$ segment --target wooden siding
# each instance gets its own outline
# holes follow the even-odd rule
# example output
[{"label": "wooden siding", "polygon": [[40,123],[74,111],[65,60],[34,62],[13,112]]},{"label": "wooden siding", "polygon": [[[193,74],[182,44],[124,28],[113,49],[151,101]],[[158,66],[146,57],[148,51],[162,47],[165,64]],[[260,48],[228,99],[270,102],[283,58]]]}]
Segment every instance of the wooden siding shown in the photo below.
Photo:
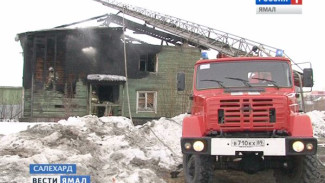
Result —
[{"label": "wooden siding", "polygon": [[3,105],[14,105],[21,104],[22,102],[22,96],[23,88],[21,87],[0,87],[0,104]]},{"label": "wooden siding", "polygon": [[20,118],[22,114],[22,103],[23,97],[22,99],[23,88],[21,87],[0,87],[0,121],[7,120],[18,120],[19,116]]},{"label": "wooden siding", "polygon": [[[192,92],[192,80],[194,69],[194,65],[196,61],[200,59],[200,51],[195,48],[169,47],[165,46],[160,53],[157,54],[158,64],[158,72],[154,73],[150,73],[147,77],[140,79],[129,79],[129,88],[130,102],[132,117],[137,118],[158,118],[163,116],[170,117],[187,112],[189,109],[189,96]],[[157,91],[157,112],[136,112],[137,96],[137,91]],[[176,83],[177,72],[184,72],[186,79],[186,87],[185,91],[181,92],[177,92]],[[126,95],[124,95],[124,116],[129,116],[127,104]]]},{"label": "wooden siding", "polygon": [[57,91],[53,90],[47,91],[49,90],[39,90],[31,95],[31,90],[25,90],[25,94],[24,96],[25,100],[24,107],[24,118],[66,118],[70,116],[83,116],[88,114],[87,105],[88,99],[88,95],[87,86],[83,85],[81,81],[76,82],[76,92],[72,99],[69,95],[69,97]]}]

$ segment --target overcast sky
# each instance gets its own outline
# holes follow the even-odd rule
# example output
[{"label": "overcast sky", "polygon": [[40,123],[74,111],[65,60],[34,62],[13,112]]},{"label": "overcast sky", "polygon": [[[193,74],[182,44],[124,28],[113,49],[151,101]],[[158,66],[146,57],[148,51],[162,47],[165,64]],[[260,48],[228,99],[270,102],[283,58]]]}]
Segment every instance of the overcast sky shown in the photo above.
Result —
[{"label": "overcast sky", "polygon": [[[271,46],[283,49],[295,62],[311,62],[314,70],[315,90],[325,90],[325,83],[323,80],[325,77],[325,60],[324,56],[325,32],[324,20],[325,16],[325,1],[321,0],[303,0],[302,10],[303,14],[287,15],[264,15],[256,14],[256,9],[255,0],[202,0],[198,1],[172,0],[120,0],[120,2],[145,8],[165,14],[170,15],[223,31],[227,32]],[[22,78],[23,62],[20,43],[15,41],[15,34],[25,32],[51,28],[56,26],[73,22],[108,13],[116,13],[117,11],[104,6],[91,0],[23,0],[19,1],[3,1],[0,8],[1,30],[0,48],[1,50],[0,73],[0,86],[22,86]]]}]

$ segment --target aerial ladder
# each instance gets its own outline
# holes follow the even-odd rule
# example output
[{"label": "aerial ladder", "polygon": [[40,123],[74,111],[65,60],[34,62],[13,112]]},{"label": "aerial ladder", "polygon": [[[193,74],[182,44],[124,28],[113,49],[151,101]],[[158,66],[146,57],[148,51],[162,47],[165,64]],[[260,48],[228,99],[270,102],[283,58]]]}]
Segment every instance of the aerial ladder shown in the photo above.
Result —
[{"label": "aerial ladder", "polygon": [[[116,15],[112,14],[106,16],[106,24],[107,26],[110,22],[125,26],[127,23],[127,27],[133,30],[174,44],[179,46],[179,42],[195,46],[201,49],[211,49],[216,51],[220,54],[232,57],[245,56],[265,56],[269,57],[280,56],[284,56],[288,58],[298,70],[294,70],[294,78],[300,83],[302,83],[302,73],[303,69],[297,64],[287,55],[285,54],[283,50],[254,41],[219,30],[182,19],[143,8],[122,3],[116,0],[93,0],[109,7],[119,11]],[[118,16],[119,12],[145,22],[144,26],[128,20],[123,17]],[[302,99],[303,101],[303,92],[301,88]],[[150,24],[153,28],[146,27]],[[155,28],[157,28],[166,32],[163,32]]]},{"label": "aerial ladder", "polygon": [[[175,17],[163,14],[143,8],[130,5],[124,4],[115,0],[93,0],[100,3],[101,3],[105,6],[115,9],[124,14],[138,19],[143,21],[147,24],[172,34],[178,36],[183,39],[192,44],[194,44],[198,47],[212,49],[224,54],[235,57],[238,56],[246,56],[254,54],[258,54],[260,56],[275,56],[278,51],[283,52],[282,50],[257,42],[209,27],[195,23]],[[115,15],[109,15],[110,19],[116,21],[113,23],[123,22],[117,20],[122,18],[116,15]]]},{"label": "aerial ladder", "polygon": [[137,34],[144,34],[161,40],[163,45],[163,42],[170,43],[179,46],[186,42],[188,44],[192,46],[197,47],[204,50],[209,49],[200,45],[199,45],[194,42],[189,41],[183,38],[154,28],[150,27],[145,24],[136,23],[136,22],[127,19],[116,14],[110,14],[106,16],[106,18],[98,20],[99,21],[104,21],[103,26],[108,26],[112,23],[122,26],[126,27],[127,29],[132,30]]}]

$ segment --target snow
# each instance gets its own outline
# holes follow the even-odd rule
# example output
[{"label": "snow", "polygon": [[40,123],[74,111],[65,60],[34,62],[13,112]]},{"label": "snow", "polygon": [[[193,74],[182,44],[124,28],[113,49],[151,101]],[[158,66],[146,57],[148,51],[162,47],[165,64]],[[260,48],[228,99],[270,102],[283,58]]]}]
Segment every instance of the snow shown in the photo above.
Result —
[{"label": "snow", "polygon": [[122,76],[114,75],[109,75],[93,74],[89,74],[88,76],[87,74],[87,78],[88,80],[101,81],[126,81],[126,77]]},{"label": "snow", "polygon": [[312,111],[307,113],[311,119],[313,125],[314,135],[314,136],[319,137],[325,138],[325,111]]},{"label": "snow", "polygon": [[28,127],[27,123],[12,123],[12,127],[20,126],[10,132],[1,127],[0,134],[6,135],[0,138],[0,182],[29,182],[30,177],[29,170],[29,164],[42,163],[71,163],[77,165],[77,174],[82,175],[90,175],[93,182],[107,182],[124,183],[151,182],[164,183],[162,176],[163,172],[168,175],[170,171],[175,171],[182,161],[180,148],[181,124],[185,115],[181,115],[171,119],[163,118],[151,121],[141,126],[134,126],[128,118],[122,117],[105,117],[99,118],[95,116],[88,115],[83,117],[71,117],[66,120],[62,120],[57,123],[33,123]]},{"label": "snow", "polygon": [[[82,117],[71,117],[66,120],[62,120],[57,123],[27,123],[5,122],[0,123],[0,134],[4,134],[0,139],[0,182],[30,182],[29,165],[37,163],[46,163],[77,164],[77,175],[90,175],[93,182],[135,183],[142,182],[147,183],[151,182],[160,183],[164,183],[163,175],[169,175],[170,172],[177,170],[182,161],[182,156],[180,147],[181,127],[183,118],[187,115],[183,114],[172,118],[162,118],[150,121],[143,125],[134,126],[128,118],[122,117],[98,117],[90,115]],[[311,118],[314,126],[315,136],[320,138],[325,137],[325,124],[324,120],[325,116],[324,111],[314,111],[307,113]]]},{"label": "snow", "polygon": [[40,123],[36,123],[20,122],[0,122],[0,135],[6,135],[19,132],[30,128]]}]

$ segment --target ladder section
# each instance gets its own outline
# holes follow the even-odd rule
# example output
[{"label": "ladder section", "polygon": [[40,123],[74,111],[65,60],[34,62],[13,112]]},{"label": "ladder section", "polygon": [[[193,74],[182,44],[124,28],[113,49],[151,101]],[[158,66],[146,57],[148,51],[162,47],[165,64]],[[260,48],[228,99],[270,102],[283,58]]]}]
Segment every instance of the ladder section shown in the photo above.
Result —
[{"label": "ladder section", "polygon": [[[174,35],[160,30],[149,27],[145,25],[139,24],[124,18],[124,23],[126,28],[134,31],[137,33],[145,34],[147,35],[175,45],[180,45],[186,43],[193,46],[198,47],[202,49],[209,49],[193,42],[188,41],[183,38]],[[104,25],[109,26],[110,23],[114,23],[118,25],[123,26],[123,17],[113,14],[109,14],[105,20]]]},{"label": "ladder section", "polygon": [[203,47],[210,48],[222,53],[226,54],[230,56],[236,56],[245,55],[251,52],[251,50],[254,50],[253,47],[256,47],[263,51],[267,56],[275,56],[276,48],[269,46],[247,39],[228,33],[195,23],[171,16],[163,14],[142,8],[124,4],[119,2],[115,0],[93,0],[100,3],[101,3],[105,6],[118,10],[125,14],[143,21],[146,23],[180,37]]}]

